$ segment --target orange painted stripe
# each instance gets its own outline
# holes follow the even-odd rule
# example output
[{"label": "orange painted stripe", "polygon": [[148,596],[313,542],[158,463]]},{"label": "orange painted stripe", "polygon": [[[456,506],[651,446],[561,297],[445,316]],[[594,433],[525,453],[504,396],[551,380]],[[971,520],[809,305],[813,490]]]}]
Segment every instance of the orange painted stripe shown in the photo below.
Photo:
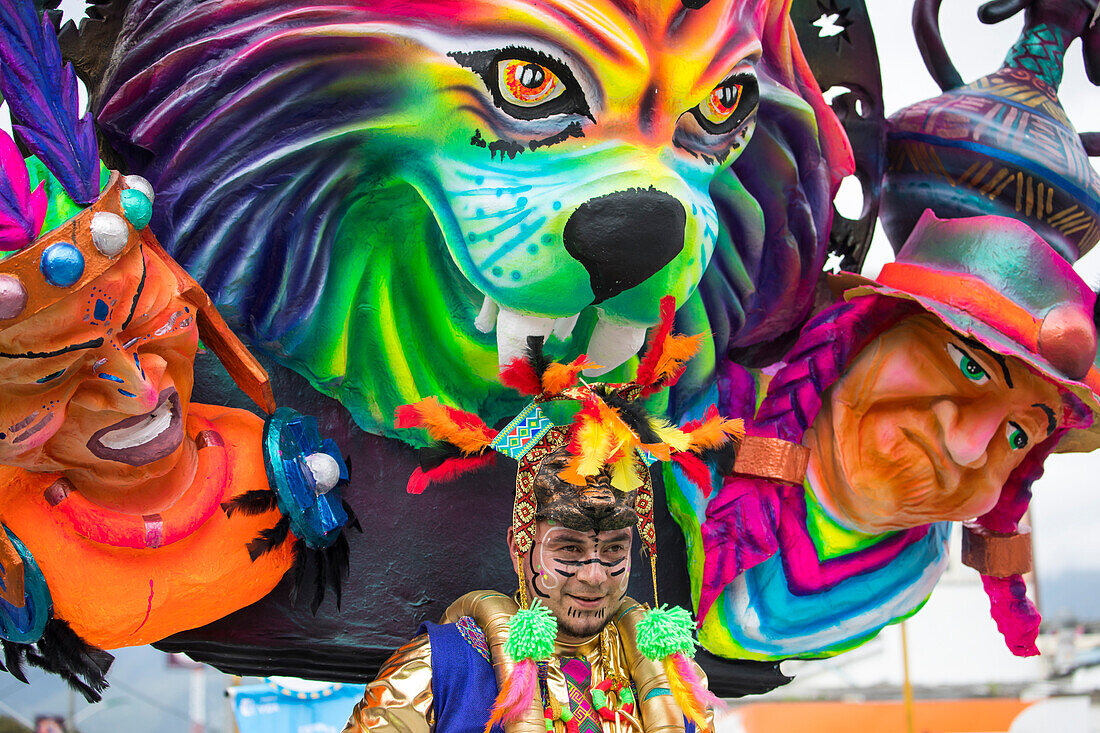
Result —
[{"label": "orange painted stripe", "polygon": [[899,289],[911,294],[930,298],[967,313],[988,324],[996,324],[995,328],[1033,353],[1038,354],[1038,337],[1042,321],[1036,318],[1019,305],[1009,300],[983,280],[971,275],[941,272],[917,265],[893,262],[884,265],[877,279],[882,285]]}]

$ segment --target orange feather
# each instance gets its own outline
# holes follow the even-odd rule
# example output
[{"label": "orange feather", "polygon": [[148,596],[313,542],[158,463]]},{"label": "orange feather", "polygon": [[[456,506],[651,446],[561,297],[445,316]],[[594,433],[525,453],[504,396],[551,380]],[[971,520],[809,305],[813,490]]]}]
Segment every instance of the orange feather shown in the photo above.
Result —
[{"label": "orange feather", "polygon": [[488,448],[497,432],[488,426],[476,415],[445,406],[432,396],[415,403],[399,407],[395,414],[395,425],[400,428],[420,427],[425,429],[433,439],[450,443],[466,454],[478,454]]},{"label": "orange feather", "polygon": [[576,385],[580,372],[586,369],[598,368],[598,365],[588,362],[585,355],[581,355],[571,363],[565,364],[555,362],[549,365],[542,375],[542,390],[544,394],[555,396],[567,389]]},{"label": "orange feather", "polygon": [[699,452],[722,447],[732,440],[736,443],[740,443],[745,434],[744,420],[740,419],[731,419],[723,418],[718,412],[716,406],[710,405],[703,419],[686,423],[681,429],[690,436],[690,451]]}]

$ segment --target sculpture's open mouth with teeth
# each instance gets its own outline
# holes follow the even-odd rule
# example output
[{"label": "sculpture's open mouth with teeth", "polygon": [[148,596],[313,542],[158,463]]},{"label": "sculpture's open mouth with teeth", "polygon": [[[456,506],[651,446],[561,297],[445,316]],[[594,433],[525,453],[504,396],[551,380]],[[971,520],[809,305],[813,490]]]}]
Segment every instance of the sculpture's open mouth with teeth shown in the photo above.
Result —
[{"label": "sculpture's open mouth with teeth", "polygon": [[146,465],[166,457],[178,449],[183,440],[183,425],[178,392],[173,386],[160,392],[157,406],[148,413],[124,419],[94,433],[87,444],[89,451],[98,458],[138,466]]},{"label": "sculpture's open mouth with teeth", "polygon": [[[475,326],[484,333],[496,332],[499,364],[503,366],[524,354],[529,336],[548,338],[552,335],[562,340],[569,339],[580,313],[561,318],[550,318],[526,315],[499,305],[487,296],[475,321]],[[639,351],[644,343],[647,327],[639,326],[618,325],[605,319],[601,312],[585,352],[589,360],[600,367],[584,371],[585,375],[591,377],[601,376],[625,362]]]}]

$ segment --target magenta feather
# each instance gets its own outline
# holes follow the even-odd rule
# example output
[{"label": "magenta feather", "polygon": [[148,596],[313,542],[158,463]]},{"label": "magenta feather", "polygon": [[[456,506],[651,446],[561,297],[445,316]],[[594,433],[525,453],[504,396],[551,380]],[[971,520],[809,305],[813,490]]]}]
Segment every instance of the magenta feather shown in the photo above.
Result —
[{"label": "magenta feather", "polygon": [[689,659],[682,653],[675,653],[664,659],[666,675],[669,679],[671,693],[684,714],[695,723],[698,730],[706,730],[708,726],[706,718],[706,709],[720,709],[724,707],[724,703],[706,688]]},{"label": "magenta feather", "polygon": [[15,130],[26,144],[46,165],[76,203],[89,204],[98,199],[100,178],[98,150],[92,116],[88,113],[80,117],[77,81],[72,65],[63,62],[55,32],[50,22],[36,10],[31,0],[0,0],[0,90],[10,107]]},{"label": "magenta feather", "polygon": [[24,160],[12,139],[4,132],[0,130],[0,251],[11,251],[21,249],[34,241],[43,225],[47,208],[47,198],[43,183],[31,192],[28,173]]},{"label": "magenta feather", "polygon": [[493,726],[499,723],[511,723],[519,720],[530,707],[538,691],[538,670],[536,662],[531,659],[523,659],[515,664],[509,676],[501,685],[489,719],[484,727],[484,733],[488,733]]}]

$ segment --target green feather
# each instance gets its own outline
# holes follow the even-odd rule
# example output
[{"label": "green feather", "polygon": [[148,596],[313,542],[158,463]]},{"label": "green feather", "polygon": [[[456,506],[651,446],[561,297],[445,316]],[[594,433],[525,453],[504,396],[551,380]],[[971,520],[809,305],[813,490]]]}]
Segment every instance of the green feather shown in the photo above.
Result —
[{"label": "green feather", "polygon": [[510,622],[508,639],[505,646],[505,650],[509,658],[516,662],[526,659],[538,661],[551,658],[553,651],[557,628],[556,620],[549,610],[536,601],[529,609],[521,609],[514,614]]},{"label": "green feather", "polygon": [[680,607],[662,606],[647,612],[637,625],[637,647],[647,658],[656,661],[676,653],[681,653],[693,658],[696,644],[693,635],[694,624],[688,611]]}]

